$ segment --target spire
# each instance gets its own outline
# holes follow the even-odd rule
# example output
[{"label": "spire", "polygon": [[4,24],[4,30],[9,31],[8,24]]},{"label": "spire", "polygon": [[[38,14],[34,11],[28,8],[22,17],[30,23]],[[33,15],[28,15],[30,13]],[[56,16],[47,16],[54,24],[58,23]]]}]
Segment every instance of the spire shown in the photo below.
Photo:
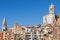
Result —
[{"label": "spire", "polygon": [[54,8],[54,4],[52,2],[50,6],[52,8]]},{"label": "spire", "polygon": [[4,18],[2,22],[3,31],[7,30],[7,25],[6,18]]},{"label": "spire", "polygon": [[3,24],[6,23],[6,18],[3,19]]},{"label": "spire", "polygon": [[51,5],[49,7],[49,13],[54,14],[55,14],[55,8],[53,3],[51,3]]}]

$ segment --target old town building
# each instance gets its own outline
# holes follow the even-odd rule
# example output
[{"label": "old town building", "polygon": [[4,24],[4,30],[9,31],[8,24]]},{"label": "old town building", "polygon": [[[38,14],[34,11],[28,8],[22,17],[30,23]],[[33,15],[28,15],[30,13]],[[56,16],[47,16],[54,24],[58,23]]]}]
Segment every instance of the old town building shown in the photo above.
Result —
[{"label": "old town building", "polygon": [[0,40],[3,40],[3,32],[0,31]]}]

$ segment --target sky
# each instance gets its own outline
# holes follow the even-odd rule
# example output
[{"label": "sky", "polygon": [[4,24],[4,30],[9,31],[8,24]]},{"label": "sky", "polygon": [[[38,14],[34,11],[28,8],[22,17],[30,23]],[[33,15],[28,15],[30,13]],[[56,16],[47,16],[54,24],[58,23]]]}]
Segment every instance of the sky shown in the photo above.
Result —
[{"label": "sky", "polygon": [[24,25],[34,25],[43,24],[43,16],[49,13],[49,6],[52,2],[55,6],[55,11],[57,16],[60,12],[60,0],[0,0],[0,30],[2,30],[2,22],[3,18],[6,18],[7,23],[7,27],[10,28],[14,26],[14,23],[18,23],[18,25],[21,25],[19,26]]}]

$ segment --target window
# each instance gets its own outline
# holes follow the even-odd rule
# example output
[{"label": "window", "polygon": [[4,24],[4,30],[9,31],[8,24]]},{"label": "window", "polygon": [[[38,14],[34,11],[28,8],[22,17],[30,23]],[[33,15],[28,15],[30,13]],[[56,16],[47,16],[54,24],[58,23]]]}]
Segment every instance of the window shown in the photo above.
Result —
[{"label": "window", "polygon": [[15,40],[20,40],[20,34],[15,34]]}]

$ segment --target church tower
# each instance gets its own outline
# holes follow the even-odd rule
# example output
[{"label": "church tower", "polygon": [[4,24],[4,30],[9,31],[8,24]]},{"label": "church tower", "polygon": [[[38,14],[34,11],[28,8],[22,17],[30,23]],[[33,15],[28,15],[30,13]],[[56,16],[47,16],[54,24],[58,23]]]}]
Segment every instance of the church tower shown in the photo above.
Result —
[{"label": "church tower", "polygon": [[51,24],[52,26],[52,24],[55,19],[55,8],[52,2],[51,5],[49,7],[49,14],[48,14],[44,16],[43,17],[43,24]]},{"label": "church tower", "polygon": [[6,31],[7,29],[7,25],[6,18],[4,18],[2,22],[2,29],[3,27],[2,31]]},{"label": "church tower", "polygon": [[51,5],[49,7],[49,13],[51,14],[55,14],[55,8],[52,2]]}]

